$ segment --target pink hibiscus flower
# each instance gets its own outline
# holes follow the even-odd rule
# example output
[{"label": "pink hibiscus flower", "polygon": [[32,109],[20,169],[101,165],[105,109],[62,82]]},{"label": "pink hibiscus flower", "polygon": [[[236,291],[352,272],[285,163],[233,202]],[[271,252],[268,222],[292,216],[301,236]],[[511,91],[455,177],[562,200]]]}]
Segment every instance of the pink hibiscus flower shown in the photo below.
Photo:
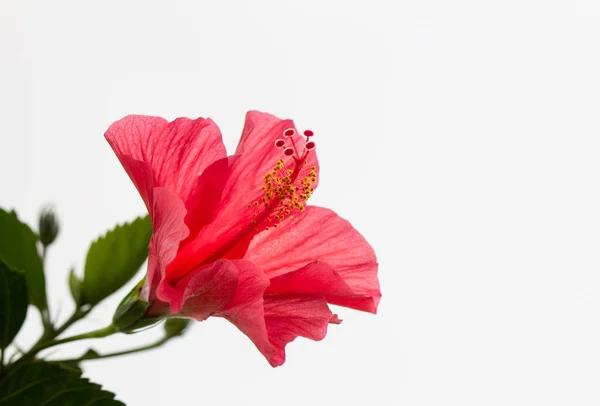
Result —
[{"label": "pink hibiscus flower", "polygon": [[375,313],[381,296],[377,276],[378,265],[373,249],[349,223],[330,210],[305,204],[317,186],[319,168],[311,130],[299,135],[291,120],[282,120],[265,113],[249,111],[239,144],[234,155],[227,157],[218,126],[211,120],[179,118],[170,123],[160,117],[128,116],[111,125],[105,136],[145,202],[153,224],[153,233],[149,249],[147,278],[140,295],[151,304],[148,315],[173,315],[203,320],[210,316],[224,317],[250,338],[272,366],[280,366],[285,360],[284,346],[299,336],[321,341],[326,334],[328,324],[341,322],[328,308],[328,303]]}]

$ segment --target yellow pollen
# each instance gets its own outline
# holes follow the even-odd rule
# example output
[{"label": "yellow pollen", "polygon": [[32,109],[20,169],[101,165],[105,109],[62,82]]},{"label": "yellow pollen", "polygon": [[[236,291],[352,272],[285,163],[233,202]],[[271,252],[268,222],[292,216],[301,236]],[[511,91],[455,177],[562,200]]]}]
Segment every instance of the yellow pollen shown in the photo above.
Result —
[{"label": "yellow pollen", "polygon": [[[256,201],[247,206],[254,209],[252,224],[265,222],[270,225],[263,228],[267,231],[270,227],[277,228],[279,224],[287,218],[291,218],[294,211],[304,211],[307,200],[312,196],[317,179],[316,166],[313,166],[308,169],[303,169],[308,163],[307,159],[300,161],[294,158],[293,167],[288,169],[283,159],[279,159],[273,169],[264,175],[264,183],[261,187],[263,195],[259,201]],[[260,202],[264,203],[265,211],[258,208]]]}]

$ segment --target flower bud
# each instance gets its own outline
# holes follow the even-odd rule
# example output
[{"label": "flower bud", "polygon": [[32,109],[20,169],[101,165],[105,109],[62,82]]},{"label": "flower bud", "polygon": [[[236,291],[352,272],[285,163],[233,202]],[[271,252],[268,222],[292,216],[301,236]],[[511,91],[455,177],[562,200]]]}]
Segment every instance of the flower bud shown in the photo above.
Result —
[{"label": "flower bud", "polygon": [[137,324],[143,319],[149,306],[149,303],[138,299],[134,299],[123,304],[118,307],[113,317],[113,324],[120,332],[126,332],[135,329]]},{"label": "flower bud", "polygon": [[44,247],[46,247],[53,243],[56,238],[58,234],[60,229],[58,219],[54,210],[52,206],[46,206],[41,210],[39,217],[39,237],[41,242]]},{"label": "flower bud", "polygon": [[164,326],[165,332],[167,337],[172,337],[181,336],[189,325],[190,321],[189,319],[179,318],[170,318],[166,320]]},{"label": "flower bud", "polygon": [[147,311],[150,306],[150,303],[139,298],[139,293],[141,288],[145,281],[145,277],[126,295],[117,308],[113,317],[113,324],[119,332],[132,333],[137,331],[145,327],[148,327],[153,325],[160,321],[163,317],[153,317],[147,315]]}]

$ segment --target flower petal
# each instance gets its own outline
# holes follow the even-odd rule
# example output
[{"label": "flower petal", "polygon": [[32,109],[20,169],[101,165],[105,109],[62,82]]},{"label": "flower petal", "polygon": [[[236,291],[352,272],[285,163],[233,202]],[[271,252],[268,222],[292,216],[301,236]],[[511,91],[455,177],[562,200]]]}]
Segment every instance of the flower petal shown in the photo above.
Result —
[{"label": "flower petal", "polygon": [[273,352],[268,341],[260,340],[258,338],[263,337],[267,337],[266,325],[264,319],[264,304],[263,295],[266,288],[269,284],[268,278],[264,274],[261,269],[248,261],[240,260],[230,261],[235,264],[238,271],[238,282],[235,296],[233,300],[222,310],[214,315],[220,316],[225,318],[235,325],[245,334],[253,340],[260,351],[268,357]]},{"label": "flower petal", "polygon": [[299,269],[270,279],[270,285],[266,290],[265,295],[279,295],[283,294],[317,296],[323,297],[329,303],[370,312],[375,313],[377,309],[372,297],[357,294],[334,269],[331,265],[326,262],[320,261],[314,261]]},{"label": "flower petal", "polygon": [[[347,221],[338,216],[335,212],[321,207],[309,206],[303,214],[283,222],[280,228],[257,235],[252,241],[244,258],[256,264],[272,279],[276,277],[296,270],[316,260],[328,263],[351,290],[354,296],[364,298],[365,302],[360,307],[346,303],[342,305],[368,311],[375,312],[381,296],[377,274],[378,266],[375,254],[372,248],[360,233]],[[336,282],[336,290],[340,282]]]},{"label": "flower petal", "polygon": [[228,320],[251,339],[255,345],[273,367],[281,366],[285,361],[285,346],[299,336],[318,341],[325,337],[330,319],[334,322],[339,320],[329,309],[325,300],[319,297],[301,296],[287,296],[266,296],[261,304],[256,303],[249,307],[237,307],[217,313]]},{"label": "flower petal", "polygon": [[[152,187],[165,187],[187,204],[188,198],[196,186],[198,176],[214,162],[227,156],[218,127],[212,120],[201,118],[195,119],[179,118],[171,122],[159,117],[130,115],[112,124],[104,135],[133,181],[150,211],[152,207]],[[139,162],[146,164],[141,172]],[[151,173],[140,174],[149,169]]]},{"label": "flower petal", "polygon": [[328,322],[340,322],[329,310],[325,299],[318,297],[287,295],[271,295],[263,297],[265,290],[270,283],[261,269],[249,261],[241,260],[228,261],[236,266],[238,274],[238,282],[235,296],[231,302],[214,315],[224,317],[250,338],[259,350],[267,359],[272,366],[280,366],[285,360],[285,347],[287,343],[292,341],[298,336],[303,336],[315,340],[319,340],[325,337]]},{"label": "flower petal", "polygon": [[238,280],[238,271],[235,265],[229,261],[225,260],[219,260],[213,264],[205,266],[193,272],[183,280],[178,283],[176,289],[183,292],[181,301],[171,301],[171,312],[202,321],[214,313],[223,309],[235,297]]},{"label": "flower petal", "polygon": [[[153,205],[152,209],[153,215],[152,219],[153,231],[150,243],[148,263],[147,280],[143,295],[150,301],[156,299],[155,293],[158,286],[164,283],[165,268],[176,256],[180,242],[187,237],[189,231],[184,221],[186,210],[182,201],[170,191],[163,187],[158,187],[153,189]],[[170,302],[170,295],[175,294],[170,290],[160,295],[163,301]]]},{"label": "flower petal", "polygon": [[235,161],[235,157],[226,157],[216,161],[206,168],[202,174],[198,177],[196,187],[192,191],[187,202],[186,207],[188,211],[185,221],[191,231],[186,242],[194,240],[197,235],[204,226],[210,223],[214,220],[215,212],[219,204],[224,187],[229,174],[230,165]]},{"label": "flower petal", "polygon": [[285,360],[285,346],[299,336],[305,337],[317,341],[322,340],[326,335],[329,322],[333,315],[323,298],[306,296],[269,296],[264,299],[265,320],[269,340],[274,349],[274,356],[268,359],[272,366],[278,366],[283,364]]},{"label": "flower petal", "polygon": [[269,280],[261,269],[249,261],[243,260],[233,260],[227,261],[235,266],[237,270],[237,287],[235,295],[222,311],[231,311],[240,308],[246,308],[253,307],[253,303],[260,303],[262,306],[262,299],[265,290],[269,284]]},{"label": "flower petal", "polygon": [[[283,156],[283,149],[275,147],[275,141],[280,138],[285,130],[294,127],[293,121],[280,119],[269,114],[252,111],[247,114],[243,133],[234,158],[230,160],[230,168],[219,204],[213,216],[214,220],[209,224],[191,241],[182,250],[172,267],[174,278],[181,277],[200,262],[205,263],[213,262],[218,258],[242,258],[257,229],[264,230],[264,226],[252,224],[253,216],[257,209],[248,205],[256,201],[261,202],[260,210],[265,209],[262,205],[264,178],[265,174],[271,171],[279,159],[283,159],[287,169],[295,166],[292,156]],[[308,153],[306,166],[302,167],[298,175],[299,180],[309,172],[314,165],[318,173],[318,164],[315,151]],[[294,138],[297,145],[302,145],[303,138],[297,134]]]}]

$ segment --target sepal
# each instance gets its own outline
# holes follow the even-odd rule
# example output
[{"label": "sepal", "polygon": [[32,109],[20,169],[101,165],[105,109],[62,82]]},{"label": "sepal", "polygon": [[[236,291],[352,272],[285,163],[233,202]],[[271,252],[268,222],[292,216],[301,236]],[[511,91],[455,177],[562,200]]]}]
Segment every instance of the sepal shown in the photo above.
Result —
[{"label": "sepal", "polygon": [[132,333],[139,331],[140,329],[153,326],[163,319],[160,317],[151,317],[147,316],[147,312],[150,306],[149,302],[139,298],[139,294],[142,287],[145,282],[145,276],[123,299],[117,308],[113,317],[113,324],[119,332]]},{"label": "sepal", "polygon": [[166,320],[164,325],[165,335],[168,337],[174,337],[183,335],[190,323],[190,319],[178,318],[170,318]]}]

